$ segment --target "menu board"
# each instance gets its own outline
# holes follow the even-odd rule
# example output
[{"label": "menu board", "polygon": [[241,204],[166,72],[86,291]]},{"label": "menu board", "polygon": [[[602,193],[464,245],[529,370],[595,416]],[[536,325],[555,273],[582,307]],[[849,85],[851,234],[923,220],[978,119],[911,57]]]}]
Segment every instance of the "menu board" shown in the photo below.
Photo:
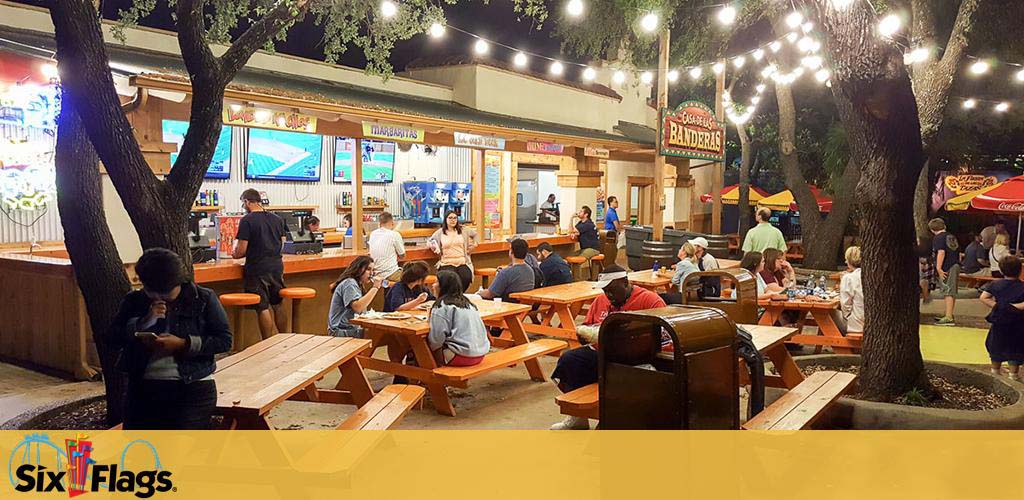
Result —
[{"label": "menu board", "polygon": [[502,224],[501,213],[501,171],[502,157],[501,153],[486,152],[484,158],[484,173],[483,171],[484,183],[483,191],[484,216],[483,227],[490,228],[500,229]]}]

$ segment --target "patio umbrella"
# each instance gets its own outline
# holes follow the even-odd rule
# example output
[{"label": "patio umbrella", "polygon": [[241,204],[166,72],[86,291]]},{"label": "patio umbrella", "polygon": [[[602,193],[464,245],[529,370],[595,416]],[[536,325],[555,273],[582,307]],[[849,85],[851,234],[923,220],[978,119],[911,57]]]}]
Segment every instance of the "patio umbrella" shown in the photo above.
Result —
[{"label": "patio umbrella", "polygon": [[[762,199],[757,205],[779,211],[798,211],[799,208],[790,190],[787,190]],[[832,199],[822,194],[817,186],[809,186],[817,201],[819,210],[824,213],[830,212],[832,207]]]},{"label": "patio umbrella", "polygon": [[945,204],[945,209],[948,211],[963,211],[971,208],[971,201],[977,196],[988,192],[1000,186],[1003,183],[999,183],[974,191],[973,191],[948,199]]},{"label": "patio umbrella", "polygon": [[[738,205],[740,191],[738,183],[730,186],[724,187],[721,191],[722,204]],[[754,205],[763,198],[769,196],[769,193],[758,187],[750,185],[749,200],[750,205]],[[707,193],[700,196],[700,200],[705,203],[712,203],[712,193]]]},{"label": "patio umbrella", "polygon": [[1016,247],[1018,255],[1020,250],[1021,223],[1024,219],[1024,176],[1018,176],[1006,180],[983,193],[976,196],[971,200],[971,207],[975,209],[1014,214],[1018,216]]}]

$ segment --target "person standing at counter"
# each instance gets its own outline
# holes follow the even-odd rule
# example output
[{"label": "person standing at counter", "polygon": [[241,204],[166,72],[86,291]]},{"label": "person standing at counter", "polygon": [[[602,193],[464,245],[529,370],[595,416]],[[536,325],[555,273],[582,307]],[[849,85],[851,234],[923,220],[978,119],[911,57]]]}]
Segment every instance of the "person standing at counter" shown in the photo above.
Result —
[{"label": "person standing at counter", "polygon": [[310,216],[305,219],[304,224],[306,232],[320,232],[320,219],[315,216]]},{"label": "person standing at counter", "polygon": [[232,336],[225,311],[212,290],[196,285],[189,277],[179,256],[166,248],[149,248],[138,260],[135,270],[144,288],[127,294],[104,340],[115,347],[124,349],[117,367],[128,374],[128,391],[124,430],[179,429],[208,429],[217,398],[216,384],[212,376],[215,369],[214,355],[231,350]]},{"label": "person standing at counter", "polygon": [[600,243],[596,225],[591,219],[592,213],[590,207],[584,205],[577,214],[579,221],[570,234],[579,241],[580,249],[577,255],[590,259],[600,253]]},{"label": "person standing at counter", "polygon": [[398,282],[401,278],[401,270],[398,264],[398,259],[405,256],[405,245],[401,234],[394,230],[395,222],[391,213],[383,212],[379,217],[380,227],[372,232],[369,237],[369,252],[374,264],[374,276],[379,279],[385,279],[392,283]]},{"label": "person standing at counter", "polygon": [[476,246],[475,239],[463,227],[459,221],[458,215],[453,211],[447,211],[442,226],[431,235],[428,242],[432,250],[440,256],[437,265],[438,271],[447,270],[455,272],[463,283],[463,293],[468,289],[473,280],[473,270],[470,255]]},{"label": "person standing at counter", "polygon": [[[328,331],[332,336],[362,338],[363,334],[361,327],[351,324],[351,320],[358,314],[367,311],[371,303],[382,287],[382,281],[373,277],[373,261],[369,256],[361,255],[354,259],[331,286],[333,292],[329,309],[328,324]],[[366,283],[371,285],[368,291],[364,294],[363,287]]]},{"label": "person standing at counter", "polygon": [[262,338],[266,339],[273,335],[275,324],[279,332],[287,331],[287,316],[281,309],[282,299],[279,291],[284,288],[282,250],[288,231],[285,221],[275,214],[266,211],[262,205],[262,197],[258,191],[250,188],[243,191],[241,198],[246,214],[239,222],[233,258],[238,259],[245,258],[243,277],[245,292],[260,295],[260,302],[252,307],[258,312],[258,323]]}]

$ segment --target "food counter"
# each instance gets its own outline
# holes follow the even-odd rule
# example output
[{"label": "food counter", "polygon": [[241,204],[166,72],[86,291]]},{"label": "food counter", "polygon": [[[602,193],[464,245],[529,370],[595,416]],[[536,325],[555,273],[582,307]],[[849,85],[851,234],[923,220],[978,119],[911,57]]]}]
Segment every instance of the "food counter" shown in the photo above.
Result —
[{"label": "food counter", "polygon": [[[75,282],[73,269],[64,248],[52,246],[30,253],[26,250],[11,250],[0,254],[0,309],[3,319],[3,333],[0,337],[0,356],[58,371],[78,379],[87,379],[97,375],[98,363],[82,296]],[[317,289],[317,298],[302,301],[302,324],[296,329],[305,333],[325,334],[327,313],[330,302],[330,285],[359,253],[354,250],[334,248],[315,255],[284,255],[286,286],[302,286]],[[213,289],[219,294],[242,291],[243,261],[230,259],[195,266],[196,281]],[[472,254],[475,267],[494,267],[508,263],[509,242],[503,239],[481,242]],[[533,248],[545,241],[553,245],[560,254],[567,255],[575,249],[575,242],[566,235],[522,235]],[[437,258],[425,245],[407,246],[405,260],[423,260],[433,264]],[[250,339],[259,337],[254,312],[244,311],[242,329]],[[475,290],[479,284],[478,280],[469,290]],[[129,276],[134,276],[129,265]]]}]

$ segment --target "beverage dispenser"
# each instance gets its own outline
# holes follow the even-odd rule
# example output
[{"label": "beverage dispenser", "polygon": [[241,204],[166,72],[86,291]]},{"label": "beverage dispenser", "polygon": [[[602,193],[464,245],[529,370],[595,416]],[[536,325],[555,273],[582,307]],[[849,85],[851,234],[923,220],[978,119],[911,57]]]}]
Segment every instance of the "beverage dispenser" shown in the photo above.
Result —
[{"label": "beverage dispenser", "polygon": [[451,192],[451,183],[436,182],[429,193],[427,200],[427,207],[429,218],[428,222],[442,224],[444,223],[445,212],[448,210]]},{"label": "beverage dispenser", "polygon": [[460,221],[465,222],[469,220],[470,212],[468,208],[470,205],[469,201],[472,190],[472,183],[452,183],[449,199],[449,209],[454,211],[459,217]]},{"label": "beverage dispenser", "polygon": [[428,224],[430,221],[430,213],[427,202],[428,198],[434,187],[434,182],[411,181],[402,183],[402,214],[403,218],[412,220],[417,224]]},{"label": "beverage dispenser", "polygon": [[647,311],[612,313],[602,324],[599,335],[599,406],[601,429],[635,430],[645,429],[739,429],[737,333],[736,324],[718,309],[689,306],[671,306]]}]

